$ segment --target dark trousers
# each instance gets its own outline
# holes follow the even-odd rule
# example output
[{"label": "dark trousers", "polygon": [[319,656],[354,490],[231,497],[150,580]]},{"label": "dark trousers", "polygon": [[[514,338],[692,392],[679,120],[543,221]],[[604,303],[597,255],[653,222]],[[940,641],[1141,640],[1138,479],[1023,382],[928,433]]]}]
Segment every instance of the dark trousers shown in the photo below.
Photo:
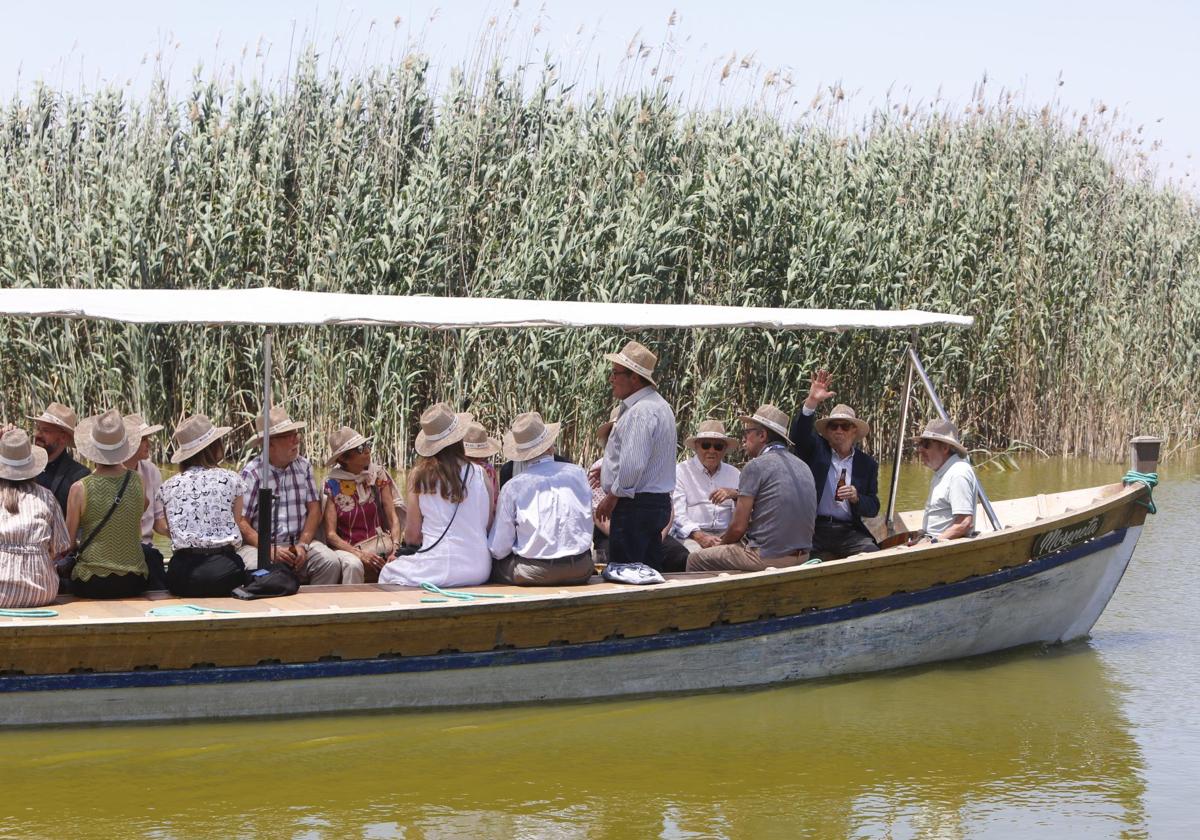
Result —
[{"label": "dark trousers", "polygon": [[642,563],[659,570],[663,563],[663,547],[662,532],[672,515],[670,494],[640,493],[633,498],[619,498],[612,513],[609,540],[609,564]]},{"label": "dark trousers", "polygon": [[167,570],[167,585],[172,594],[187,597],[225,597],[230,595],[232,590],[245,582],[245,570],[244,563],[231,545],[220,549],[180,549],[174,553]]},{"label": "dark trousers", "polygon": [[162,590],[167,588],[167,584],[163,554],[151,544],[143,543],[142,548],[143,554],[148,570],[148,579],[147,590]]},{"label": "dark trousers", "polygon": [[860,553],[879,551],[878,546],[871,537],[851,523],[820,517],[816,522],[813,539],[812,555],[824,560],[839,559]]},{"label": "dark trousers", "polygon": [[147,576],[135,573],[126,574],[96,575],[87,580],[71,579],[71,593],[76,596],[86,598],[116,598],[129,597],[140,594],[146,590],[148,581]]},{"label": "dark trousers", "polygon": [[677,539],[669,535],[663,539],[663,566],[657,570],[664,573],[686,572],[687,559],[689,555],[688,549]]}]

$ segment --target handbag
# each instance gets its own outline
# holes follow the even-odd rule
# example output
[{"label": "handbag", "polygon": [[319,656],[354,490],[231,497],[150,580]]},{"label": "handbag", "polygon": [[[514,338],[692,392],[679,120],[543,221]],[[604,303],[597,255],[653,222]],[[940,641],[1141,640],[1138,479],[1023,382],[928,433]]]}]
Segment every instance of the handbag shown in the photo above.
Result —
[{"label": "handbag", "polygon": [[[421,546],[403,543],[395,548],[396,557],[409,556],[430,551],[438,545],[446,535],[450,529],[461,505],[461,501],[456,503],[451,517],[441,535],[428,548]],[[462,481],[464,499],[466,494],[466,484],[471,464],[468,464],[464,472]]]},{"label": "handbag", "polygon": [[77,547],[75,551],[65,554],[56,561],[56,569],[60,579],[60,590],[68,591],[72,573],[79,556],[100,532],[107,523],[121,502],[133,472],[128,470],[108,510],[93,530]]}]

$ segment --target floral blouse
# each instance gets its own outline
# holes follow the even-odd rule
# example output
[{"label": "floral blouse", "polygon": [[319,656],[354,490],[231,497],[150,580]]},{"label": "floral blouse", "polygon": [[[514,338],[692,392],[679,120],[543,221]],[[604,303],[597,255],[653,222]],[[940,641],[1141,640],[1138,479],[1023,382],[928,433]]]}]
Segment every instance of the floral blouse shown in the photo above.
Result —
[{"label": "floral blouse", "polygon": [[340,469],[332,469],[324,484],[323,493],[336,509],[336,535],[353,545],[375,536],[381,528],[386,530],[387,520],[381,508],[382,500],[381,489],[393,484],[385,468],[371,463],[363,473],[355,475]]}]

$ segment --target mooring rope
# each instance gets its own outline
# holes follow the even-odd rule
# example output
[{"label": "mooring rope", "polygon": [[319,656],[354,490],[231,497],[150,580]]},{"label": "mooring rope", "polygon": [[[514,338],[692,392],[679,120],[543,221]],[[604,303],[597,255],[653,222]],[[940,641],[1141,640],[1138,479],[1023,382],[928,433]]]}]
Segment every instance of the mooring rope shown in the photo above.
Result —
[{"label": "mooring rope", "polygon": [[6,609],[0,609],[0,617],[23,618],[33,618],[54,617],[59,614],[54,610],[48,609]]},{"label": "mooring rope", "polygon": [[1157,509],[1152,497],[1152,490],[1158,483],[1158,477],[1156,472],[1146,473],[1130,470],[1123,476],[1123,484],[1130,484],[1139,482],[1145,484],[1150,492],[1149,492],[1146,500],[1137,500],[1139,504],[1145,506],[1151,514],[1157,514]]},{"label": "mooring rope", "polygon": [[[437,595],[464,601],[470,601],[480,598],[503,598],[507,596],[502,594],[492,593],[480,593],[462,592],[443,589],[437,585],[430,582],[423,582],[419,585],[423,590]],[[423,599],[423,602],[435,602],[431,599]]]}]

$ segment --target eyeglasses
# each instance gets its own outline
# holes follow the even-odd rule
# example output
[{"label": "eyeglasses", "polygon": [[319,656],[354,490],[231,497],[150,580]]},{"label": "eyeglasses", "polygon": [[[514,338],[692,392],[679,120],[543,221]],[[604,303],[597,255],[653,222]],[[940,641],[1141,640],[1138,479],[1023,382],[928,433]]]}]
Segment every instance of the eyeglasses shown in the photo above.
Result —
[{"label": "eyeglasses", "polygon": [[831,421],[827,423],[826,429],[834,430],[849,430],[854,428],[855,424],[847,421]]},{"label": "eyeglasses", "polygon": [[935,442],[927,439],[923,439],[918,442],[917,446],[921,449],[925,449],[932,448]]},{"label": "eyeglasses", "polygon": [[371,445],[368,441],[362,444],[349,450],[351,452],[358,454],[362,454],[371,451]]},{"label": "eyeglasses", "polygon": [[633,374],[631,371],[621,368],[617,369],[610,370],[610,377],[625,376],[632,376]]},{"label": "eyeglasses", "polygon": [[756,432],[766,434],[765,430],[760,428],[745,428],[742,432],[742,437],[744,438],[751,434]]},{"label": "eyeglasses", "polygon": [[726,448],[726,444],[724,442],[714,441],[699,441],[698,444],[701,449],[706,450],[715,450],[722,453]]}]

